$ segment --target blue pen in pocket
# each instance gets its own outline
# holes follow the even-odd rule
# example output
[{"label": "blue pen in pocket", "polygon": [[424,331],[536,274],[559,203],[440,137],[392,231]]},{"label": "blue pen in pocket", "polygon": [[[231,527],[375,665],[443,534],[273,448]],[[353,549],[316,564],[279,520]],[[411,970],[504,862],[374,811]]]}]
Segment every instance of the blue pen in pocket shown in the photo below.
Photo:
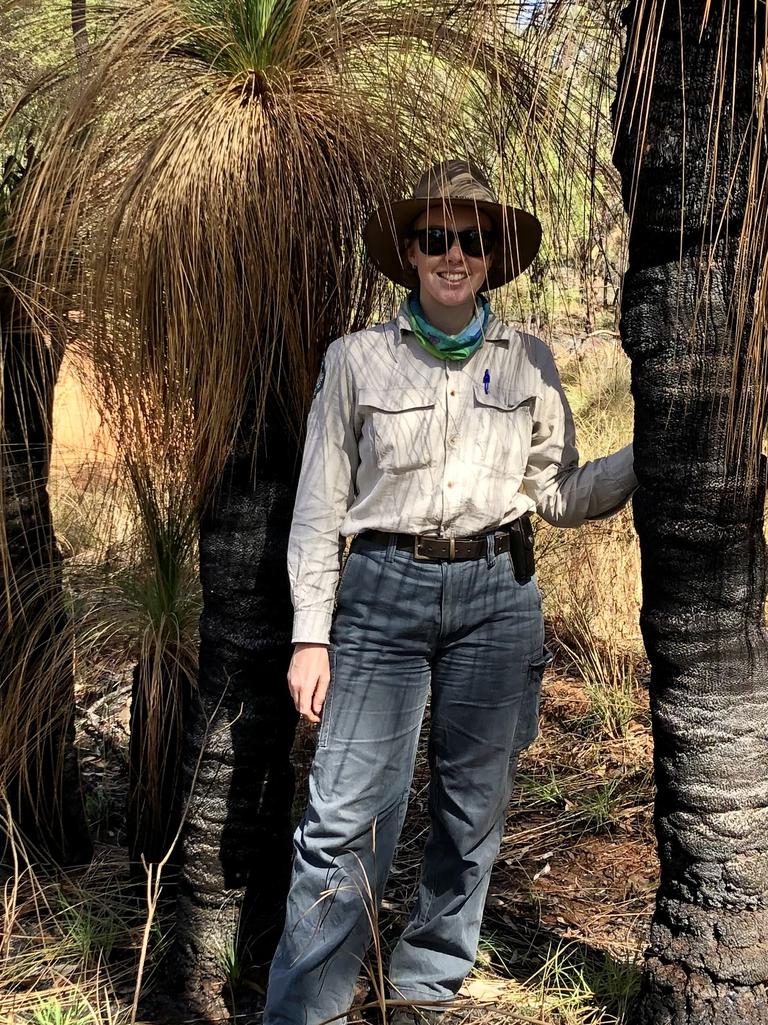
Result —
[{"label": "blue pen in pocket", "polygon": [[486,369],[483,377],[483,381],[484,391],[486,395],[489,393],[490,377],[490,373],[489,369]]}]

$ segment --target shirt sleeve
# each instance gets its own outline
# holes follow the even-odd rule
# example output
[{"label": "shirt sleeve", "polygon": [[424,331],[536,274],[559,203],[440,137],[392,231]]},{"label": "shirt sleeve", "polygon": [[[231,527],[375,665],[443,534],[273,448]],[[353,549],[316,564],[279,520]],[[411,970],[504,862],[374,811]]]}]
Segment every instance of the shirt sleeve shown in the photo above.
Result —
[{"label": "shirt sleeve", "polygon": [[340,528],[354,496],[354,485],[359,459],[358,443],[359,429],[355,419],[355,406],[344,341],[339,339],[328,347],[308,419],[306,437],[288,545],[288,570],[294,613],[292,642],[328,644],[339,571]]},{"label": "shirt sleeve", "polygon": [[537,339],[536,359],[541,373],[541,391],[534,402],[532,440],[527,466],[521,488],[534,503],[538,513],[551,524],[561,527],[577,527],[586,520],[606,517],[618,511],[627,501],[637,485],[633,467],[633,448],[630,444],[610,455],[580,464],[576,446],[573,417],[549,348]]}]

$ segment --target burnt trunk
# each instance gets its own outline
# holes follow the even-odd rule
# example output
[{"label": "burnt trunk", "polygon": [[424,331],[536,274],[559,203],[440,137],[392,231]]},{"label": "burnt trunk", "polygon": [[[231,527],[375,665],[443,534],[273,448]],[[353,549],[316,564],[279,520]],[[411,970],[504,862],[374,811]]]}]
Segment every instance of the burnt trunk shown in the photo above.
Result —
[{"label": "burnt trunk", "polygon": [[[290,756],[297,717],[286,687],[292,618],[286,567],[286,553],[299,461],[298,447],[279,414],[268,410],[256,443],[252,414],[244,419],[235,451],[230,459],[220,488],[200,526],[200,560],[203,591],[199,684],[193,700],[183,765],[186,792],[192,792],[183,834],[174,969],[195,1012],[212,1014],[243,963],[267,963],[281,930],[291,861],[291,813],[294,785]],[[254,443],[258,446],[254,481]]]},{"label": "burnt trunk", "polygon": [[[759,397],[751,389],[746,351],[752,312],[747,305],[743,324],[736,317],[737,254],[746,211],[749,152],[757,137],[752,104],[758,58],[754,42],[764,38],[762,5],[702,1],[685,4],[631,4],[625,13],[630,40],[618,81],[628,97],[616,110],[617,161],[632,217],[629,266],[622,297],[622,339],[632,362],[632,387],[635,400],[635,469],[640,486],[633,503],[642,556],[643,603],[641,625],[652,668],[651,695],[657,793],[655,815],[661,875],[636,1020],[644,1025],[757,1025],[768,1022],[768,650],[765,627],[764,464],[750,470],[751,439],[764,428]],[[713,97],[721,97],[719,115],[712,116]],[[639,124],[642,103],[647,103],[647,123]],[[732,432],[734,407],[742,411]]]},{"label": "burnt trunk", "polygon": [[[0,785],[8,796],[13,825],[29,844],[28,853],[61,863],[86,862],[91,856],[91,846],[83,809],[78,761],[74,745],[74,690],[72,625],[62,584],[61,559],[54,533],[47,488],[50,458],[53,394],[63,349],[41,339],[27,323],[19,306],[1,302],[0,333],[2,344],[3,404],[1,470],[5,543],[0,564],[0,596],[2,600],[2,629],[0,633]],[[6,862],[10,856],[7,833],[3,828],[0,843]]]},{"label": "burnt trunk", "polygon": [[89,41],[87,29],[87,9],[86,0],[71,0],[70,12],[71,18],[71,24],[75,54],[81,69],[85,66],[89,51]]}]

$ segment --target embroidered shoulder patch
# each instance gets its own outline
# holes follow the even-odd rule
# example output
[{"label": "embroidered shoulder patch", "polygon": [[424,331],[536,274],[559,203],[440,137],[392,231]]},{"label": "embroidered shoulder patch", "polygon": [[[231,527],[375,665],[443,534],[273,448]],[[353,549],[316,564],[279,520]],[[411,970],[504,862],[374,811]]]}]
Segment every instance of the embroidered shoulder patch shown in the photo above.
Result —
[{"label": "embroidered shoulder patch", "polygon": [[317,396],[321,390],[323,386],[325,378],[325,358],[322,359],[319,375],[313,391],[313,398]]}]

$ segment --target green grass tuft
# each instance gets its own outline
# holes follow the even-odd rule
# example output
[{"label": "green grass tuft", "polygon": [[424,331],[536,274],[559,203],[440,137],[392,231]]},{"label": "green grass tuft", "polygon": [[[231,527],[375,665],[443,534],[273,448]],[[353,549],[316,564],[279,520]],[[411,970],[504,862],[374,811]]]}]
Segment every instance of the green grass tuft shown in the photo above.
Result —
[{"label": "green grass tuft", "polygon": [[549,1013],[559,1025],[622,1025],[627,1021],[626,1016],[638,992],[639,978],[637,960],[615,961],[606,955],[602,959],[586,957],[575,944],[565,942],[551,949],[545,962],[527,982],[538,991],[538,1014]]},{"label": "green grass tuft", "polygon": [[578,807],[583,817],[582,824],[585,831],[595,833],[601,833],[611,828],[622,805],[621,790],[623,781],[620,777],[611,779],[581,793],[578,799]]},{"label": "green grass tuft", "polygon": [[93,1015],[87,1005],[80,1003],[69,1005],[64,1005],[58,997],[50,997],[40,1001],[39,1005],[26,1018],[23,1025],[93,1025]]}]

